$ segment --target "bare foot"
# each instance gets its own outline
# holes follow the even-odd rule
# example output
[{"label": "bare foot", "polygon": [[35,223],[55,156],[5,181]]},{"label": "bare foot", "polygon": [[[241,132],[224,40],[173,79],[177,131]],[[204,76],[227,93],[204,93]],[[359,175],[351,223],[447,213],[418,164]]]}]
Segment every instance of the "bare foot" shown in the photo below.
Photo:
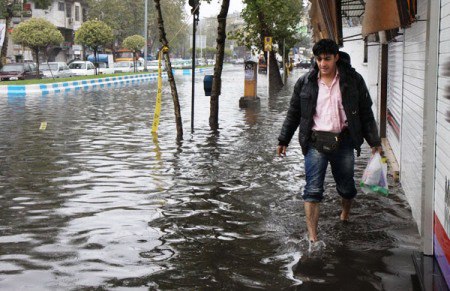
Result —
[{"label": "bare foot", "polygon": [[348,222],[349,218],[352,201],[351,199],[346,199],[342,198],[342,211],[340,215],[340,220],[344,222]]}]

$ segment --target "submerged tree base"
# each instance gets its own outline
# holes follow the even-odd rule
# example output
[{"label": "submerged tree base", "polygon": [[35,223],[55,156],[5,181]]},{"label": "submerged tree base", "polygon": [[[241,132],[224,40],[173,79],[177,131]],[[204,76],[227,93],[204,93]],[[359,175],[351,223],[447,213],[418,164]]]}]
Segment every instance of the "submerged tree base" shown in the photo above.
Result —
[{"label": "submerged tree base", "polygon": [[239,101],[239,107],[242,108],[256,108],[260,107],[260,98],[258,97],[241,97]]}]

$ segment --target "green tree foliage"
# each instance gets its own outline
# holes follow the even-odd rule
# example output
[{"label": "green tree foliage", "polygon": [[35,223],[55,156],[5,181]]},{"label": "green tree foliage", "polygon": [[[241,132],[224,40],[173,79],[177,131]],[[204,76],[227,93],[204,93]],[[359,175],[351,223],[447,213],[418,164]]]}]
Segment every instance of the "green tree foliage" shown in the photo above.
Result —
[{"label": "green tree foliage", "polygon": [[[281,50],[293,47],[301,38],[301,34],[298,33],[303,13],[303,0],[242,0],[246,5],[241,14],[245,22],[244,26],[230,33],[230,38],[237,40],[239,45],[244,45],[249,49],[255,46],[257,51],[263,51],[265,36],[271,36],[274,44],[278,44],[280,54],[282,54]],[[270,58],[270,80],[275,89],[282,86],[281,78],[275,58],[275,54],[273,52],[269,54]]]},{"label": "green tree foliage", "polygon": [[238,29],[231,33],[233,38],[239,41],[239,45],[244,45],[249,49],[253,46],[263,51],[264,36],[273,36],[273,43],[281,45],[285,42],[287,47],[293,47],[297,42],[301,41],[302,35],[299,31],[299,26],[304,13],[302,0],[286,0],[282,1],[274,0],[242,0],[246,5],[241,14],[246,23],[245,26]]},{"label": "green tree foliage", "polygon": [[[135,35],[127,37],[125,40],[124,40],[122,45],[123,47],[133,51],[135,56],[136,56],[145,45],[145,38],[140,35]],[[133,58],[134,62],[134,72],[136,72],[136,58]]]},{"label": "green tree foliage", "polygon": [[8,17],[8,10],[7,12],[8,5],[10,5],[11,0],[2,0],[4,1],[0,1],[0,19],[4,19],[4,18]]},{"label": "green tree foliage", "polygon": [[[143,36],[144,26],[144,0],[87,0],[89,7],[88,18],[102,20],[112,28],[114,32],[115,39],[120,46],[124,39],[129,36],[138,34]],[[161,4],[162,13],[165,17],[165,27],[168,38],[170,42],[172,52],[181,50],[189,32],[184,22],[185,16],[184,7],[186,0],[164,0]],[[160,47],[160,44],[156,44],[158,37],[158,30],[157,15],[153,0],[148,0],[148,25],[149,53]]]},{"label": "green tree foliage", "polygon": [[86,46],[94,50],[98,49],[101,46],[107,45],[113,41],[113,34],[111,28],[105,23],[101,21],[96,20],[92,20],[83,23],[81,27],[76,31],[75,36],[75,42]]},{"label": "green tree foliage", "polygon": [[[169,46],[172,53],[182,57],[185,51],[186,42],[189,38],[189,36],[192,32],[186,22],[187,19],[184,7],[187,0],[165,0],[161,2],[161,7],[164,18],[165,31],[169,42]],[[157,44],[158,36],[156,32],[158,28],[157,19],[156,15],[152,14],[151,18],[149,18],[149,37],[154,45],[153,48],[158,48],[162,45],[158,42]],[[153,30],[155,33],[151,33]]]},{"label": "green tree foliage", "polygon": [[89,7],[88,14],[88,20],[98,20],[102,21],[112,28],[116,40],[120,43],[127,37],[135,34],[139,34],[143,31],[144,7],[144,2],[135,0],[88,0],[87,2]]},{"label": "green tree foliage", "polygon": [[51,0],[34,0],[36,6],[39,7],[46,9],[51,5],[53,1]]},{"label": "green tree foliage", "polygon": [[[100,47],[109,44],[113,41],[114,37],[111,28],[105,23],[101,21],[96,20],[92,20],[83,23],[81,27],[76,31],[75,36],[75,43],[81,44],[90,48],[94,51],[94,60],[97,60],[97,53]],[[96,63],[96,69],[97,65]],[[96,70],[97,75],[97,69]]]},{"label": "green tree foliage", "polygon": [[34,52],[36,60],[37,66],[39,72],[39,52],[47,48],[48,46],[61,44],[64,40],[64,38],[59,30],[50,22],[44,19],[38,18],[32,18],[28,20],[21,23],[16,27],[12,33],[12,39],[16,44],[20,44],[29,48]]},{"label": "green tree foliage", "polygon": [[123,47],[134,51],[137,52],[138,52],[144,47],[145,43],[145,38],[140,35],[134,35],[126,38],[123,42]]}]

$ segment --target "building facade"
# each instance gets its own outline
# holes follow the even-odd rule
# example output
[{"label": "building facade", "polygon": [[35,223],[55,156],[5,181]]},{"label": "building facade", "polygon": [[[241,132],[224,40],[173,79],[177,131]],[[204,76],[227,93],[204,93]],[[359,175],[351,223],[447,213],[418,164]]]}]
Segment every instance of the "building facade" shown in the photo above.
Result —
[{"label": "building facade", "polygon": [[[384,42],[379,42],[369,50],[368,58],[375,61],[369,62],[369,71],[377,73],[378,79],[377,84],[387,83],[385,87],[377,86],[375,102],[380,110],[378,117],[381,132],[385,133],[386,146],[390,147],[399,170],[399,179],[411,208],[412,213],[422,237],[422,253],[426,256],[432,256],[438,264],[446,285],[450,287],[450,149],[450,0],[418,0],[409,2],[415,5],[414,21],[406,27],[400,27],[397,34]],[[420,270],[426,277],[437,270]]]},{"label": "building facade", "polygon": [[[340,1],[336,0],[309,0],[312,4],[311,21],[315,40],[322,38],[332,38],[342,45],[344,51],[349,46],[353,46],[355,38],[361,40],[359,51],[364,53],[363,59],[367,67],[366,81],[374,103],[374,109],[385,148],[391,153],[392,167],[397,173],[422,239],[421,256],[414,256],[415,266],[424,290],[443,290],[450,286],[450,0],[357,0]],[[363,17],[362,26],[348,36],[342,37],[342,25],[349,16]],[[432,259],[433,263],[424,263]]]},{"label": "building facade", "polygon": [[[52,47],[46,52],[49,61],[67,61],[74,58],[75,55],[82,54],[82,47],[74,44],[74,37],[76,30],[80,28],[83,22],[86,21],[87,13],[87,3],[83,0],[74,1],[72,0],[53,0],[47,8],[39,5],[35,1],[29,0],[20,0],[14,5],[21,5],[22,13],[15,13],[11,20],[10,29],[5,33],[11,33],[14,28],[20,23],[32,17],[43,18],[54,24],[60,31],[64,37],[64,41],[60,46]],[[30,50],[14,43],[10,37],[9,39],[7,57],[11,61],[33,60],[33,57]]]}]

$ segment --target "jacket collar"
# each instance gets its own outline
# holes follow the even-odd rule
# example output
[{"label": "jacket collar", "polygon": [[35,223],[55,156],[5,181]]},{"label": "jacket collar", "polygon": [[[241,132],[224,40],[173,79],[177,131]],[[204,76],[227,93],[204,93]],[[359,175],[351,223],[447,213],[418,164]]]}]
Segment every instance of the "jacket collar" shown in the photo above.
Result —
[{"label": "jacket collar", "polygon": [[[337,63],[337,69],[339,73],[340,82],[344,82],[349,73],[349,68],[351,68],[351,66],[346,64],[339,61]],[[307,77],[309,81],[317,81],[317,79],[319,75],[319,70],[317,64],[314,65],[314,66],[309,72]]]}]

